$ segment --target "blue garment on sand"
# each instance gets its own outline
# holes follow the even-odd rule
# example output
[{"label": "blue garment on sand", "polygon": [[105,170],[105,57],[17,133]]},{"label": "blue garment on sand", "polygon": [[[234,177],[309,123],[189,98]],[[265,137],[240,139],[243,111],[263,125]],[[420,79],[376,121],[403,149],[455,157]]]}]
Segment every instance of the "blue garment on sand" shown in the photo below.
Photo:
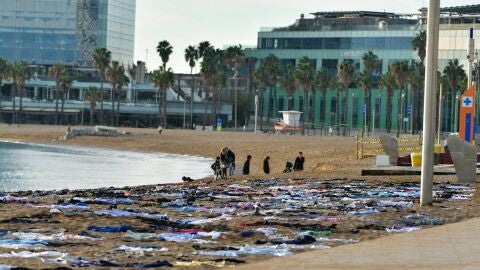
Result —
[{"label": "blue garment on sand", "polygon": [[125,232],[132,228],[131,227],[131,226],[126,225],[123,225],[119,226],[90,226],[86,229],[89,230],[90,230],[98,232]]},{"label": "blue garment on sand", "polygon": [[94,202],[100,204],[127,204],[129,205],[134,203],[135,202],[131,199],[127,198],[115,198],[111,199],[101,198],[95,198]]}]

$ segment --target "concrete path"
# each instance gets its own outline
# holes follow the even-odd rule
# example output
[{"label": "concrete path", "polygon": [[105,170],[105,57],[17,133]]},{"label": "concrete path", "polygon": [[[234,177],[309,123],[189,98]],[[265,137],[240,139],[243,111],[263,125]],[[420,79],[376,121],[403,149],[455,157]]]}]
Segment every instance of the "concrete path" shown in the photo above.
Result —
[{"label": "concrete path", "polygon": [[410,233],[403,233],[350,245],[346,245],[326,250],[311,251],[293,256],[272,259],[236,267],[236,269],[259,269],[263,270],[298,269],[330,269],[334,270],[347,269],[383,270],[388,269],[412,269],[416,270],[425,269],[480,269],[480,217],[466,221],[432,228]]}]

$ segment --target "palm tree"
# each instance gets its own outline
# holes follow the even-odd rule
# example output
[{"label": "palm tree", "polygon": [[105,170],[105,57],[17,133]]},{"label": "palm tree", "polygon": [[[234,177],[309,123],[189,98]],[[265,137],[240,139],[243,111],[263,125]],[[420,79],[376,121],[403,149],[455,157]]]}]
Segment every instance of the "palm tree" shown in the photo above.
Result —
[{"label": "palm tree", "polygon": [[295,75],[295,80],[297,87],[301,89],[303,93],[304,99],[304,110],[303,108],[304,116],[304,122],[309,122],[308,115],[308,93],[315,85],[315,71],[310,62],[307,56],[303,56],[299,61],[296,68]]},{"label": "palm tree", "polygon": [[115,99],[119,100],[120,93],[119,91],[119,87],[123,86],[123,85],[125,81],[125,70],[123,65],[120,65],[118,61],[112,61],[110,66],[107,68],[106,72],[106,76],[110,83],[112,87],[112,106],[111,121],[111,125],[114,126],[115,124]]},{"label": "palm tree", "polygon": [[185,50],[185,61],[188,63],[191,70],[191,84],[190,105],[190,127],[193,128],[193,111],[194,91],[194,86],[195,86],[193,74],[193,70],[196,65],[196,63],[199,58],[199,53],[198,49],[194,46],[188,46]]},{"label": "palm tree", "polygon": [[362,88],[364,93],[364,97],[366,109],[365,118],[365,123],[368,127],[370,123],[369,119],[370,109],[369,105],[370,98],[370,94],[372,87],[372,77],[370,72],[366,69],[362,72],[357,73],[356,82],[360,88]]},{"label": "palm tree", "polygon": [[157,70],[153,71],[152,78],[155,85],[159,90],[161,98],[158,99],[159,105],[159,118],[163,127],[167,127],[166,107],[166,103],[167,91],[174,83],[174,76],[173,72],[171,68],[166,69],[165,67],[161,66]]},{"label": "palm tree", "polygon": [[336,92],[336,103],[335,118],[335,122],[331,120],[331,124],[332,126],[334,122],[336,126],[340,124],[339,118],[340,119],[341,119],[340,114],[341,109],[340,107],[342,102],[341,101],[342,96],[343,98],[343,93],[346,90],[343,83],[339,80],[337,76],[333,77],[332,76],[330,83],[329,88]]},{"label": "palm tree", "polygon": [[169,60],[170,55],[173,53],[173,48],[167,40],[163,40],[158,43],[157,50],[158,53],[161,58],[164,69],[166,69],[166,65]]},{"label": "palm tree", "polygon": [[[109,51],[105,48],[96,48],[93,54],[92,55],[94,65],[97,70],[98,73],[100,78],[100,94],[99,92],[100,100],[100,123],[104,125],[104,112],[103,105],[104,95],[103,82],[105,81],[106,77],[106,70],[109,66],[111,61],[111,52]],[[112,98],[112,103],[113,101],[113,96]]]},{"label": "palm tree", "polygon": [[72,79],[68,76],[68,72],[61,80],[60,85],[61,92],[61,96],[62,104],[61,102],[60,124],[63,124],[64,112],[65,95],[69,92],[72,86]]},{"label": "palm tree", "polygon": [[212,48],[207,50],[203,56],[201,67],[201,75],[203,80],[205,84],[205,101],[203,123],[203,130],[207,123],[207,112],[210,96],[210,91],[213,90],[213,86],[215,77],[218,73],[224,70],[224,60],[223,53],[221,50]]},{"label": "palm tree", "polygon": [[[242,47],[243,46],[240,45],[236,46],[229,46],[225,52],[225,59],[228,66],[233,73],[234,78],[234,82],[233,91],[229,92],[232,94],[234,91],[235,99],[235,112],[234,121],[236,121],[237,121],[237,107],[238,109],[237,101],[237,97],[238,93],[237,84],[238,71],[245,61],[245,59],[244,55],[242,51]],[[235,122],[235,128],[237,124],[236,122]]]},{"label": "palm tree", "polygon": [[[263,94],[265,90],[266,86],[267,76],[265,69],[263,65],[259,65],[261,66],[254,72],[254,81],[256,88],[257,93],[258,91],[258,98],[259,102],[260,102],[258,111],[260,112],[260,115],[262,119],[263,113]],[[260,125],[260,130],[264,129],[263,128],[263,122],[261,118]]]},{"label": "palm tree", "polygon": [[[343,62],[337,65],[337,75],[340,81],[343,83],[346,94],[348,97],[348,91],[350,84],[354,81],[355,77],[355,66],[351,60],[343,60]],[[346,121],[346,117],[344,117],[345,119]]]},{"label": "palm tree", "polygon": [[22,123],[23,99],[25,92],[25,83],[30,77],[30,73],[27,62],[22,60],[22,62],[21,60],[17,69],[17,83],[19,92],[18,93],[20,97],[19,112],[19,122]]},{"label": "palm tree", "polygon": [[[380,63],[378,56],[371,51],[366,52],[368,53],[363,54],[362,58],[364,65],[364,74],[362,75],[363,79],[363,85],[368,87],[368,89],[362,87],[364,91],[364,103],[366,107],[366,120],[368,127],[370,122],[371,100],[371,91],[372,87],[373,73]],[[371,80],[369,82],[365,80]]]},{"label": "palm tree", "polygon": [[85,100],[89,103],[90,107],[90,125],[92,125],[93,126],[95,122],[94,119],[95,114],[95,110],[97,102],[100,98],[100,94],[95,87],[89,87],[85,93],[85,95],[84,100]]},{"label": "palm tree", "polygon": [[[270,85],[268,102],[267,109],[268,107],[267,116],[267,122],[269,122],[272,115],[272,109],[277,115],[277,101],[276,86],[278,82],[281,71],[281,66],[280,61],[275,55],[271,54],[264,59],[263,58],[263,63],[266,71],[268,80],[267,80],[269,87]],[[273,93],[273,104],[271,104],[272,98]]]},{"label": "palm tree", "polygon": [[123,64],[119,72],[118,80],[116,84],[117,86],[116,90],[117,102],[117,108],[116,121],[116,125],[119,126],[120,125],[119,121],[120,113],[120,100],[122,96],[122,93],[124,93],[123,88],[123,86],[128,85],[128,84],[130,81],[129,77],[125,75],[125,72]]},{"label": "palm tree", "polygon": [[295,67],[291,65],[287,65],[287,66],[283,68],[282,76],[280,78],[280,86],[285,89],[288,101],[287,102],[287,110],[291,110],[292,108],[292,98],[295,93],[296,89],[295,80]]},{"label": "palm tree", "polygon": [[379,65],[380,62],[379,61],[378,56],[371,51],[369,51],[363,54],[362,58],[364,65],[364,70],[366,70],[368,74],[372,75],[374,71]]},{"label": "palm tree", "polygon": [[397,87],[398,87],[400,93],[399,94],[398,106],[397,121],[397,137],[399,137],[400,131],[402,127],[403,124],[402,120],[403,121],[402,117],[404,108],[400,105],[402,105],[401,99],[403,98],[402,94],[407,78],[407,77],[409,70],[409,66],[407,61],[405,60],[400,60],[395,62],[390,66],[390,70],[395,79]]},{"label": "palm tree", "polygon": [[18,62],[13,62],[9,64],[8,69],[8,77],[12,82],[11,92],[10,96],[12,97],[12,121],[15,125],[16,121],[16,99],[18,87],[17,81],[18,82],[17,76],[18,78],[18,72],[20,63]]},{"label": "palm tree", "polygon": [[58,122],[58,109],[59,97],[61,86],[61,82],[64,78],[65,77],[67,72],[65,66],[61,64],[55,64],[54,66],[50,67],[48,71],[48,75],[54,78],[56,83],[55,98],[56,98],[55,119],[55,123],[57,126]]},{"label": "palm tree", "polygon": [[8,77],[8,67],[9,67],[8,63],[6,59],[0,56],[0,121],[2,118],[2,108],[1,104],[3,96],[2,92],[3,80],[6,77]]},{"label": "palm tree", "polygon": [[213,50],[214,50],[213,46],[211,45],[209,41],[203,41],[199,43],[198,48],[199,58],[203,58],[207,53],[212,51]]},{"label": "palm tree", "polygon": [[423,30],[419,32],[412,41],[413,48],[418,51],[418,55],[422,64],[424,63],[424,60],[426,56],[426,32],[427,31]]},{"label": "palm tree", "polygon": [[411,90],[412,94],[412,102],[413,106],[411,107],[412,123],[412,134],[419,130],[418,123],[418,114],[420,106],[417,98],[419,95],[419,90],[421,89],[424,82],[424,72],[425,74],[423,63],[419,62],[412,61],[411,66],[410,64],[409,71],[407,77],[407,81],[410,85]]},{"label": "palm tree", "polygon": [[218,72],[213,76],[211,84],[212,88],[212,97],[213,109],[211,113],[211,119],[217,119],[217,115],[219,111],[221,99],[221,89],[225,87],[227,79],[225,73],[223,72]]},{"label": "palm tree", "polygon": [[[443,73],[451,91],[451,101],[452,107],[450,111],[452,112],[451,123],[452,130],[453,129],[455,121],[454,117],[456,114],[454,105],[456,101],[455,100],[457,92],[460,88],[461,80],[465,75],[465,72],[463,68],[463,65],[459,65],[458,59],[448,60],[447,66],[444,68]],[[453,132],[457,132],[454,129]]]},{"label": "palm tree", "polygon": [[321,113],[321,120],[320,120],[324,125],[326,121],[326,94],[329,87],[331,83],[332,79],[330,75],[326,69],[324,68],[323,68],[317,72],[316,77],[316,87],[320,90],[322,97],[322,107],[323,109]]},{"label": "palm tree", "polygon": [[395,78],[391,73],[389,70],[387,73],[380,76],[379,82],[379,86],[387,91],[387,104],[386,109],[387,107],[386,116],[386,121],[387,133],[390,133],[391,129],[392,121],[392,106],[393,88],[394,90],[396,84],[395,79]]}]

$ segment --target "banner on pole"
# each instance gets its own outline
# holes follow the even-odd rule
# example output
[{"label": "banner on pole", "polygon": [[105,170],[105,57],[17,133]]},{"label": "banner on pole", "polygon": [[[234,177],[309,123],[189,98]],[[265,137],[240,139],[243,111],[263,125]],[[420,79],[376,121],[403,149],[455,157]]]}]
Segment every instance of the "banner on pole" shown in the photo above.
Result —
[{"label": "banner on pole", "polygon": [[474,119],[475,115],[475,86],[473,83],[462,95],[460,100],[461,102],[460,106],[459,123],[459,136],[463,139],[468,142],[473,143],[475,130],[475,123]]}]

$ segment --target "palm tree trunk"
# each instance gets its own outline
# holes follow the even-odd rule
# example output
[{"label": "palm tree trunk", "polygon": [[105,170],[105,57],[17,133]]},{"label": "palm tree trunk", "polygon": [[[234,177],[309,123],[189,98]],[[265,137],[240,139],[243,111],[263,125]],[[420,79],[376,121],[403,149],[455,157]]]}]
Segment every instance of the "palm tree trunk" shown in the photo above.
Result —
[{"label": "palm tree trunk", "polygon": [[115,94],[113,89],[115,88],[112,84],[111,97],[111,101],[112,105],[111,112],[111,120],[110,122],[111,126],[115,126],[114,118],[115,112],[115,96],[114,98]]},{"label": "palm tree trunk", "polygon": [[273,93],[273,105],[274,103],[273,110],[273,118],[277,118],[278,110],[277,92],[277,88],[275,83],[275,86],[273,88],[274,92]]},{"label": "palm tree trunk", "polygon": [[340,108],[341,101],[340,100],[340,90],[337,89],[336,96],[336,104],[335,125],[338,125],[339,124]]},{"label": "palm tree trunk", "polygon": [[193,68],[191,68],[191,91],[190,100],[190,128],[193,128],[193,110],[194,92],[194,83],[195,85],[193,74]]},{"label": "palm tree trunk", "polygon": [[167,90],[166,88],[163,92],[163,96],[162,100],[163,104],[163,124],[164,128],[167,128],[167,105]]},{"label": "palm tree trunk", "polygon": [[104,98],[103,83],[103,79],[101,79],[101,85],[100,94],[101,98],[100,102],[101,100],[100,106],[101,104],[100,113],[100,121],[101,125],[104,125],[104,106],[103,108],[104,102]]},{"label": "palm tree trunk", "polygon": [[412,120],[412,126],[411,133],[412,135],[415,134],[416,124],[416,120],[415,113],[417,109],[416,106],[416,92],[417,92],[416,90],[412,88],[412,101],[411,112],[410,116]]},{"label": "palm tree trunk", "polygon": [[204,107],[203,124],[202,130],[205,130],[205,127],[207,123],[207,116],[208,102],[209,104],[208,100],[209,90],[208,92],[208,87],[206,87],[205,92]]},{"label": "palm tree trunk", "polygon": [[303,107],[304,123],[307,123],[309,121],[308,116],[308,90],[305,90],[303,91],[304,95],[304,102]]},{"label": "palm tree trunk", "polygon": [[22,124],[22,120],[23,104],[23,95],[21,92],[20,97],[19,112],[19,123]]},{"label": "palm tree trunk", "polygon": [[310,113],[311,123],[312,121],[311,127],[314,128],[315,118],[315,112],[316,94],[314,90],[312,93],[312,105],[310,109]]},{"label": "palm tree trunk", "polygon": [[162,100],[160,97],[161,90],[159,89],[157,96],[158,96],[158,107],[159,111],[158,124],[159,126],[163,126],[163,119]]},{"label": "palm tree trunk", "polygon": [[455,112],[456,102],[455,98],[456,94],[456,91],[452,90],[451,99],[452,100],[451,105],[451,126],[450,128],[451,132],[458,132],[455,129],[455,120],[456,122],[455,116],[456,112]]},{"label": "palm tree trunk", "polygon": [[63,123],[64,121],[64,109],[65,97],[65,93],[63,93],[62,96],[61,110],[60,119],[60,123],[63,124],[65,123]]},{"label": "palm tree trunk", "polygon": [[325,124],[326,120],[326,91],[323,91],[322,94],[322,113],[321,120],[322,124]]},{"label": "palm tree trunk", "polygon": [[120,91],[118,91],[117,98],[117,106],[116,121],[116,125],[119,126],[120,126],[119,122],[120,112]]},{"label": "palm tree trunk", "polygon": [[272,114],[271,115],[272,111],[272,98],[273,86],[271,86],[269,90],[269,97],[267,103],[267,122],[270,123],[270,119]]},{"label": "palm tree trunk", "polygon": [[55,125],[58,125],[59,116],[58,114],[59,96],[58,92],[59,86],[57,85],[55,92],[56,105],[55,110]]},{"label": "palm tree trunk", "polygon": [[264,103],[263,100],[263,91],[264,90],[260,91],[259,102],[260,103],[259,106],[260,123],[260,130],[263,131],[263,106],[264,108],[263,103]]},{"label": "palm tree trunk", "polygon": [[402,108],[401,107],[401,90],[400,88],[399,99],[397,99],[397,128],[396,137],[398,138],[400,135],[400,131],[402,128],[402,120],[400,116],[400,110],[404,109]]},{"label": "palm tree trunk", "polygon": [[94,124],[94,119],[95,111],[94,111],[95,109],[93,103],[91,104],[90,113],[90,125],[93,126]]},{"label": "palm tree trunk", "polygon": [[12,106],[13,112],[12,116],[13,120],[13,123],[16,124],[16,92],[17,92],[16,90],[17,86],[15,85],[14,87],[12,84],[12,89],[13,95],[12,93],[13,98],[13,102]]},{"label": "palm tree trunk", "polygon": [[387,129],[387,133],[389,133],[391,132],[392,116],[392,94],[390,89],[389,92],[387,95],[387,108],[386,117]]}]

